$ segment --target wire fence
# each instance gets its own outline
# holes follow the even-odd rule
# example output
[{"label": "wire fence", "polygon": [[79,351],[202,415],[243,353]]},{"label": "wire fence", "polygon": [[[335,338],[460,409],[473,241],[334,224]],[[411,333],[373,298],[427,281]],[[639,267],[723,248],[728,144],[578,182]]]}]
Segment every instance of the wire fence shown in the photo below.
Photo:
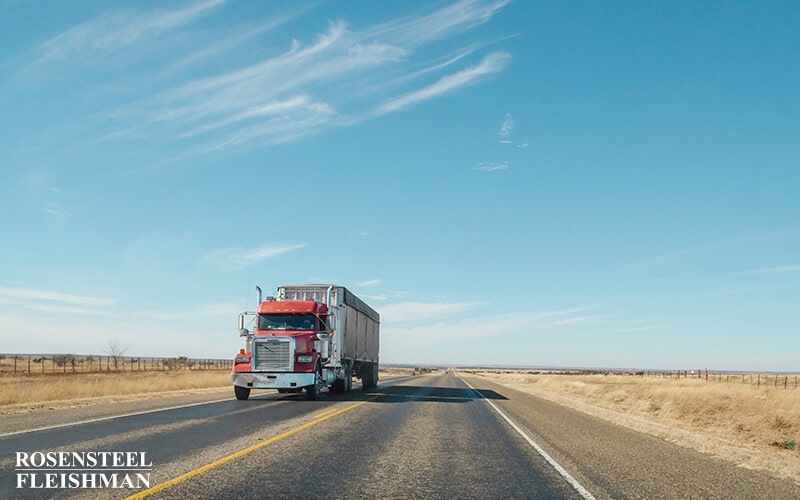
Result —
[{"label": "wire fence", "polygon": [[[586,369],[548,369],[538,370],[522,370],[531,375],[549,374],[556,375],[594,375],[617,376],[630,376],[669,379],[685,379],[719,383],[742,384],[748,385],[756,389],[800,389],[800,374],[794,373],[717,371],[707,369],[689,370],[630,370],[618,369],[610,370]],[[502,373],[500,370],[493,373]]]},{"label": "wire fence", "polygon": [[696,378],[710,382],[719,382],[747,384],[755,388],[794,389],[798,388],[798,374],[764,373],[738,373],[724,372],[705,369],[699,369],[697,370],[691,370],[677,371],[674,375],[678,378]]},{"label": "wire fence", "polygon": [[0,354],[0,374],[48,374],[61,373],[66,374],[112,372],[163,371],[192,370],[231,370],[231,359],[190,358],[185,356],[173,357],[146,357],[102,355],[46,354]]}]

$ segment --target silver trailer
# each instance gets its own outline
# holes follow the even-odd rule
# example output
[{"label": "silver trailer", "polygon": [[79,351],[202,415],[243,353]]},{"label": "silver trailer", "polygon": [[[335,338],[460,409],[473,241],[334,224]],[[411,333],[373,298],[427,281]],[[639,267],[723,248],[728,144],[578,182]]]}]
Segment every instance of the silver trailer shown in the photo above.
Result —
[{"label": "silver trailer", "polygon": [[320,284],[316,285],[285,285],[278,288],[277,301],[292,300],[313,300],[329,305],[329,328],[332,332],[327,340],[320,340],[319,352],[328,353],[329,359],[324,368],[333,372],[337,378],[331,385],[332,392],[349,392],[353,373],[362,380],[363,387],[368,388],[376,387],[378,380],[379,352],[379,333],[380,317],[378,313],[363,301],[343,286]]}]

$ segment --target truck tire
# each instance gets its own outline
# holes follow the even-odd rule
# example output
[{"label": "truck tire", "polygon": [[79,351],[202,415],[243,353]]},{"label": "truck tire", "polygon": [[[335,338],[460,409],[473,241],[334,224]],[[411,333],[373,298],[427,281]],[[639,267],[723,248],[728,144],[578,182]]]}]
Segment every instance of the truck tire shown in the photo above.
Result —
[{"label": "truck tire", "polygon": [[351,392],[352,386],[352,365],[348,362],[345,367],[344,390],[345,394]]},{"label": "truck tire", "polygon": [[377,387],[378,375],[377,364],[373,363],[366,363],[362,369],[362,387],[365,389],[369,389]]},{"label": "truck tire", "polygon": [[343,379],[337,379],[332,385],[329,392],[336,394],[340,394],[349,393],[352,387],[352,366],[349,362],[345,362],[342,367]]},{"label": "truck tire", "polygon": [[247,400],[249,397],[251,390],[251,389],[246,387],[234,386],[234,390],[235,394],[237,400]]},{"label": "truck tire", "polygon": [[315,378],[314,383],[306,388],[306,399],[310,401],[315,401],[319,399],[320,393],[320,389],[322,378],[322,373],[321,366],[318,362],[317,367],[315,374]]},{"label": "truck tire", "polygon": [[365,390],[370,388],[371,374],[371,364],[365,363],[362,366],[360,376],[361,374],[362,388]]}]

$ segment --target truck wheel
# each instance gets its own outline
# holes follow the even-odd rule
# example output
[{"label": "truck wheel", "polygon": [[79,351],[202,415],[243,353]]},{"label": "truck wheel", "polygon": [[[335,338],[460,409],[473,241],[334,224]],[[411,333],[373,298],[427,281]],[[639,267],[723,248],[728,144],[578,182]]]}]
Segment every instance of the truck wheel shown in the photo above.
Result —
[{"label": "truck wheel", "polygon": [[343,379],[338,379],[331,385],[330,392],[335,394],[339,394],[350,393],[352,386],[352,364],[345,362],[342,367]]},{"label": "truck wheel", "polygon": [[377,387],[378,377],[378,367],[377,363],[369,363],[369,370],[368,387],[373,388]]},{"label": "truck wheel", "polygon": [[237,400],[247,400],[249,397],[251,390],[251,389],[246,387],[234,386],[234,390]]},{"label": "truck wheel", "polygon": [[377,383],[377,368],[376,364],[372,363],[366,363],[362,371],[362,387],[365,389],[370,389],[376,387]]},{"label": "truck wheel", "polygon": [[361,374],[362,389],[367,389],[370,387],[371,373],[371,365],[365,362],[362,366],[360,376]]},{"label": "truck wheel", "polygon": [[344,388],[344,392],[347,393],[351,392],[352,386],[352,366],[349,362],[345,366]]},{"label": "truck wheel", "polygon": [[311,401],[315,401],[319,399],[320,393],[320,388],[322,381],[321,365],[318,362],[317,367],[315,374],[315,378],[314,383],[306,388],[306,399]]}]

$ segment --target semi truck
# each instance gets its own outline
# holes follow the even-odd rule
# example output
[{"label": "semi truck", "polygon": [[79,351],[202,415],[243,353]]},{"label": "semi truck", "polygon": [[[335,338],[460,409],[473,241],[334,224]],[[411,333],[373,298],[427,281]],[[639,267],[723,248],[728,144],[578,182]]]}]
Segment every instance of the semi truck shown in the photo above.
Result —
[{"label": "semi truck", "polygon": [[[248,400],[252,389],[276,389],[281,393],[300,393],[305,391],[306,399],[317,400],[322,389],[328,388],[329,392],[340,394],[350,392],[354,376],[360,379],[365,390],[376,387],[378,382],[380,317],[376,311],[343,286],[327,284],[287,285],[278,287],[276,296],[262,298],[262,289],[257,286],[257,306],[255,311],[245,311],[238,315],[238,330],[244,344],[234,359],[231,376],[236,399]],[[252,331],[246,328],[250,323],[252,319]]]}]

